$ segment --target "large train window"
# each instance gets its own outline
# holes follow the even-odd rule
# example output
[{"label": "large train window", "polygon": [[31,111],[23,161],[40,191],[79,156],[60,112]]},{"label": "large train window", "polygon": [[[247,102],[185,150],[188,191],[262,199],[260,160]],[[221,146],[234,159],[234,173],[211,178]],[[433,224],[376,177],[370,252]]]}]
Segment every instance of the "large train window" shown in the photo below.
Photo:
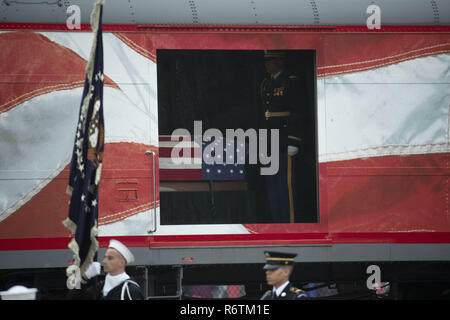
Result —
[{"label": "large train window", "polygon": [[244,51],[238,50],[158,50],[157,55],[160,177],[161,225],[197,224],[269,223],[289,223],[318,222],[315,77],[315,50],[303,50],[270,51],[264,50]]}]

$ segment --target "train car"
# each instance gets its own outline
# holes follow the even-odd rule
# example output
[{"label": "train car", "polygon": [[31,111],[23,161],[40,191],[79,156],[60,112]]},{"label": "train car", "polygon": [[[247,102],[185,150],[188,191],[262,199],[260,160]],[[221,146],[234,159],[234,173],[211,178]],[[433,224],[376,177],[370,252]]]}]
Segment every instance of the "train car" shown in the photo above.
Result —
[{"label": "train car", "polygon": [[[313,294],[322,286],[334,292],[334,297],[363,298],[378,297],[369,283],[375,275],[380,283],[390,283],[389,297],[449,297],[450,261],[449,165],[450,155],[450,6],[442,1],[360,1],[277,1],[239,2],[175,1],[173,7],[160,0],[123,2],[106,0],[103,15],[105,146],[99,197],[98,237],[100,259],[110,239],[117,238],[133,250],[137,259],[129,269],[141,282],[148,298],[259,298],[266,288],[262,268],[267,250],[297,253],[292,281]],[[92,39],[89,21],[92,4],[71,1],[25,2],[5,0],[0,3],[0,282],[2,289],[19,282],[37,286],[42,298],[64,298],[66,269],[74,255],[67,247],[73,235],[61,222],[67,217],[69,197],[66,193],[74,138]],[[245,152],[243,162],[238,162],[239,148],[249,149],[264,112],[261,90],[266,74],[263,55],[269,51],[283,55],[292,80],[299,82],[296,109],[302,145],[287,167],[296,189],[289,189],[291,206],[288,221],[279,221],[272,213],[270,183]],[[207,156],[235,158],[229,162],[208,162]],[[207,135],[213,134],[216,145],[213,150]],[[267,141],[258,136],[258,149]],[[226,149],[240,135],[245,137]]]}]

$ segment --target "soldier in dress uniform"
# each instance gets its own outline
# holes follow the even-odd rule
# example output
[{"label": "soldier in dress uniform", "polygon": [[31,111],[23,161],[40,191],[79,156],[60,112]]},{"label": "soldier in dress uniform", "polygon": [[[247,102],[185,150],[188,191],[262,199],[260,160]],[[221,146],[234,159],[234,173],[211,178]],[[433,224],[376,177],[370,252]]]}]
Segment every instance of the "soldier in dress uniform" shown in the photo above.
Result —
[{"label": "soldier in dress uniform", "polygon": [[272,290],[268,290],[261,298],[261,300],[299,300],[308,298],[307,294],[302,290],[295,287],[290,283],[289,279],[293,269],[294,259],[297,254],[278,252],[273,252],[265,251],[266,263],[263,268],[266,274],[266,280],[269,285],[273,286]]},{"label": "soldier in dress uniform", "polygon": [[260,97],[262,105],[260,117],[260,127],[267,129],[279,129],[279,169],[277,173],[273,175],[266,175],[266,185],[273,221],[275,223],[293,223],[295,215],[295,164],[294,157],[298,154],[302,140],[300,136],[301,125],[299,121],[299,106],[301,99],[300,81],[297,75],[286,71],[284,66],[285,56],[284,52],[274,51],[265,51],[264,57],[266,70],[268,75],[262,82],[260,88]]},{"label": "soldier in dress uniform", "polygon": [[134,262],[134,257],[131,251],[123,244],[120,241],[112,239],[110,242],[103,261],[104,270],[106,274],[105,280],[101,280],[96,283],[96,278],[100,273],[100,262],[94,262],[88,267],[83,276],[84,281],[82,281],[83,285],[81,290],[70,290],[69,299],[84,299],[107,300],[143,300],[144,297],[138,284],[132,280],[125,270],[126,264]]}]

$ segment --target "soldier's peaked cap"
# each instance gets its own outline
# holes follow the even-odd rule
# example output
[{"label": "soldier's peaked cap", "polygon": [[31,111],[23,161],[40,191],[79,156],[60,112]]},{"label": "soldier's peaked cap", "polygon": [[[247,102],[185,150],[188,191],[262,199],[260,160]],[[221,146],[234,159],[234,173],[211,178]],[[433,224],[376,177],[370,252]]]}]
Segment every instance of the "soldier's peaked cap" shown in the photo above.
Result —
[{"label": "soldier's peaked cap", "polygon": [[264,58],[267,59],[277,59],[275,58],[281,59],[285,58],[285,53],[281,51],[268,50],[264,50]]},{"label": "soldier's peaked cap", "polygon": [[273,270],[278,268],[282,266],[291,265],[295,264],[294,263],[294,258],[298,255],[294,253],[275,252],[271,251],[265,251],[264,254],[265,252],[266,263],[263,268],[265,270]]}]

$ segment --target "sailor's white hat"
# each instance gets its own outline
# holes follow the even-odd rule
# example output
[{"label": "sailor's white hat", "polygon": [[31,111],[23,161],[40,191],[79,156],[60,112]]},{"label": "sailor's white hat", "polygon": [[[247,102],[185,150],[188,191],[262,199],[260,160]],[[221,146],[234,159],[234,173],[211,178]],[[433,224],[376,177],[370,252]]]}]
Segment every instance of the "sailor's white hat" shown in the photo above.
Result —
[{"label": "sailor's white hat", "polygon": [[11,287],[9,290],[0,292],[1,298],[3,300],[35,300],[36,298],[36,292],[39,291],[35,288],[26,288],[25,286],[18,285]]},{"label": "sailor's white hat", "polygon": [[123,244],[119,241],[114,239],[111,239],[109,244],[109,248],[113,248],[117,250],[125,259],[127,263],[128,264],[134,262],[134,256],[130,250]]}]

